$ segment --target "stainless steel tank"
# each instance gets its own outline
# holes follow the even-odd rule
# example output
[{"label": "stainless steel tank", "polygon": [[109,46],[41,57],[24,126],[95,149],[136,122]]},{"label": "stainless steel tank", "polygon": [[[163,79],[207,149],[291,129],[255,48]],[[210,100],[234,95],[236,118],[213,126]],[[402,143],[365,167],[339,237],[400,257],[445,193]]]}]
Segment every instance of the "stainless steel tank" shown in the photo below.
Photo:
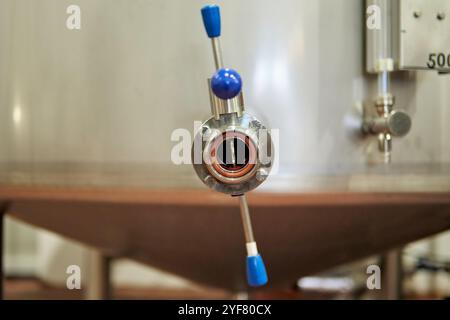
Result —
[{"label": "stainless steel tank", "polygon": [[[204,119],[208,114],[208,93],[205,87],[205,77],[213,71],[208,41],[204,39],[199,10],[204,1],[114,1],[78,1],[82,15],[81,30],[67,30],[66,25],[66,10],[72,1],[39,0],[2,0],[1,5],[0,40],[0,134],[0,159],[3,164],[43,166],[47,164],[61,164],[60,173],[69,173],[91,163],[103,168],[110,164],[142,164],[162,167],[173,176],[194,176],[189,166],[173,166],[170,160],[171,149],[175,143],[170,140],[172,131],[177,128],[193,129],[193,121]],[[361,105],[367,99],[372,99],[376,88],[376,78],[365,75],[363,40],[363,1],[355,0],[287,1],[218,1],[228,18],[223,25],[225,55],[229,65],[239,70],[245,79],[246,101],[250,112],[259,115],[271,128],[280,128],[279,171],[264,185],[266,189],[292,188],[291,182],[283,183],[288,176],[340,177],[338,187],[358,190],[375,189],[410,189],[412,185],[396,179],[393,187],[389,176],[406,173],[413,175],[428,174],[414,186],[418,191],[434,189],[443,184],[449,189],[450,137],[448,95],[450,77],[431,73],[403,73],[396,76],[392,85],[399,104],[413,117],[413,128],[409,135],[395,143],[391,168],[377,168],[370,165],[371,139],[359,139]],[[294,184],[307,188],[321,186],[323,179],[299,179]],[[103,180],[86,177],[79,183],[100,184]],[[370,179],[374,171],[386,178]],[[132,185],[146,182],[124,179]]]},{"label": "stainless steel tank", "polygon": [[[115,187],[171,188],[203,188],[190,165],[173,165],[170,152],[177,142],[171,140],[172,132],[179,127],[192,131],[195,122],[209,117],[209,100],[206,80],[213,72],[209,41],[205,38],[199,11],[206,1],[187,0],[38,0],[0,0],[0,180],[2,186]],[[380,162],[376,141],[360,134],[363,105],[374,98],[377,90],[377,76],[366,75],[364,57],[364,0],[246,0],[217,1],[227,18],[223,22],[223,48],[227,63],[243,75],[247,110],[272,128],[279,129],[278,162],[277,169],[260,188],[264,192],[434,192],[450,192],[450,77],[433,72],[401,72],[394,75],[391,84],[397,103],[412,116],[412,130],[407,136],[394,142],[391,165]],[[66,28],[67,7],[75,2],[81,9],[81,30],[70,30]],[[226,282],[208,277],[207,282],[224,286]],[[201,280],[201,272],[196,272],[195,279]]]}]

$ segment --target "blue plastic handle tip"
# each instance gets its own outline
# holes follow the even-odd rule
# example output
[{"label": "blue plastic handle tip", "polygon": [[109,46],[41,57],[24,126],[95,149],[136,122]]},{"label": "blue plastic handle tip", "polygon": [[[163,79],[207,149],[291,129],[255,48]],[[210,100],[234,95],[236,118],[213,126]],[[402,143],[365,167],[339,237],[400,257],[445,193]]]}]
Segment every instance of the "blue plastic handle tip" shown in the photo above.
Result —
[{"label": "blue plastic handle tip", "polygon": [[247,257],[247,276],[248,284],[253,287],[265,286],[268,282],[268,278],[265,267],[262,257],[259,254],[255,256],[251,256]]},{"label": "blue plastic handle tip", "polygon": [[220,10],[219,6],[215,5],[209,5],[202,8],[201,11],[204,25],[209,38],[215,38],[220,36],[221,34],[221,21]]},{"label": "blue plastic handle tip", "polygon": [[241,77],[237,71],[230,69],[219,69],[213,76],[211,80],[211,85],[213,93],[219,98],[224,100],[231,99],[235,97],[240,94],[242,87],[242,81]]}]

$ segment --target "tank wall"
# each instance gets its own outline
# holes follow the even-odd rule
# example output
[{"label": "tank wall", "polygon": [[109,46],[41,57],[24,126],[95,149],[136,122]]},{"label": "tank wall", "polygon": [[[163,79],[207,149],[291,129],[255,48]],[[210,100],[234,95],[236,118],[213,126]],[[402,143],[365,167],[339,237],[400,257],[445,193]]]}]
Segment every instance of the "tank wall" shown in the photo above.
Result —
[{"label": "tank wall", "polygon": [[[72,32],[65,27],[66,9],[74,1],[58,0],[2,0],[0,8],[0,163],[136,163],[166,165],[175,176],[180,169],[172,165],[170,158],[171,150],[175,143],[170,140],[172,131],[177,128],[192,129],[194,120],[204,120],[210,116],[206,79],[214,72],[209,40],[205,37],[199,11],[204,1],[115,0],[78,0],[82,13],[82,30]],[[364,174],[372,170],[371,157],[377,153],[375,138],[360,138],[359,131],[362,104],[373,99],[376,92],[376,79],[364,73],[364,0],[288,0],[274,1],[246,0],[217,1],[223,8],[223,43],[225,64],[239,70],[244,78],[244,89],[248,111],[256,114],[271,127],[280,129],[279,161],[279,175],[315,175]],[[450,77],[424,72],[397,74],[393,81],[393,91],[397,98],[397,106],[407,110],[413,118],[413,129],[407,137],[395,140],[391,173],[413,172],[427,170],[432,173],[450,172],[450,125],[449,98]],[[184,170],[194,177],[191,167]]]}]

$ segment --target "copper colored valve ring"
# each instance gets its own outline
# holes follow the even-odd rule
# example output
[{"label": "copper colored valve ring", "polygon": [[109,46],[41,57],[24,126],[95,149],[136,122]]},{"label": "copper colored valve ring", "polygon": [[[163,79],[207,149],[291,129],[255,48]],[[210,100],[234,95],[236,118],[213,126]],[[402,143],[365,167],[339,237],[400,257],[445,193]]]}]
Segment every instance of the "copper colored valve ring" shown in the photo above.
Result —
[{"label": "copper colored valve ring", "polygon": [[[213,141],[210,154],[211,158],[211,163],[215,171],[219,174],[227,178],[240,178],[252,171],[256,164],[256,160],[257,150],[252,140],[247,136],[239,132],[234,131],[224,133]],[[224,142],[230,139],[238,139],[243,142],[248,149],[249,155],[248,161],[242,168],[230,170],[226,169],[223,165],[223,162],[218,159],[217,151],[220,145]]]}]

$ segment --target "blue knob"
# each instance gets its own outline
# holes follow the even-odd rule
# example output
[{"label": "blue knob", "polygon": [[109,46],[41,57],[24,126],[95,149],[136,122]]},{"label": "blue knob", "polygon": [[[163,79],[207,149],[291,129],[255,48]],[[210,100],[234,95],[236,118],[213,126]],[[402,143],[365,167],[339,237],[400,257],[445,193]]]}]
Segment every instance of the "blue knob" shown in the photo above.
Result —
[{"label": "blue knob", "polygon": [[230,69],[219,69],[213,76],[211,80],[211,85],[213,93],[218,97],[224,100],[231,99],[237,96],[241,92],[242,86],[242,81],[241,77],[237,71]]},{"label": "blue knob", "polygon": [[218,37],[221,35],[221,21],[220,10],[219,6],[215,5],[209,5],[202,8],[201,11],[204,25],[209,38],[213,38]]},{"label": "blue knob", "polygon": [[247,257],[247,281],[250,286],[255,287],[263,286],[268,283],[268,278],[265,267],[262,257],[259,254],[255,256],[251,256]]}]

